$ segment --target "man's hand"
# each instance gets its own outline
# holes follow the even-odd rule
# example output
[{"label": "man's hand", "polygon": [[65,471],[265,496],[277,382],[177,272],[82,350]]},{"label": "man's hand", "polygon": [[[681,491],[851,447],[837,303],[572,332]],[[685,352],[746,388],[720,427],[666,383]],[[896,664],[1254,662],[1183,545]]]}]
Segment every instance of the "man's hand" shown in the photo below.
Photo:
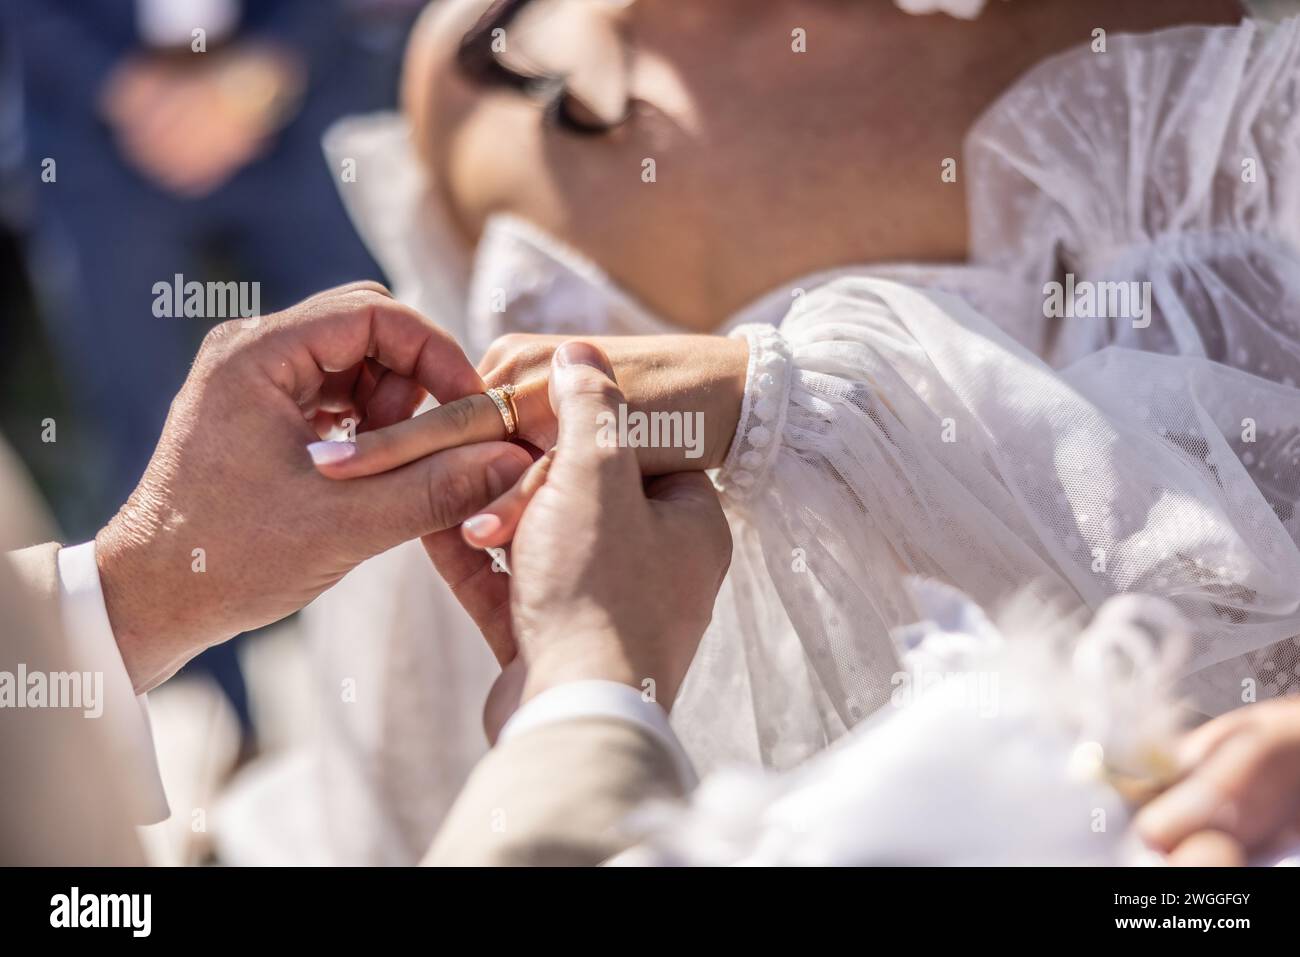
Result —
[{"label": "man's hand", "polygon": [[616,680],[650,693],[666,709],[670,708],[710,619],[714,601],[729,564],[732,543],[727,522],[710,481],[699,472],[680,473],[643,484],[634,450],[598,442],[600,416],[625,401],[604,354],[587,343],[571,342],[556,350],[550,371],[550,400],[559,424],[555,448],[532,466],[518,484],[487,510],[466,523],[466,539],[476,545],[502,533],[501,513],[512,515],[511,577],[493,570],[494,560],[449,529],[424,539],[436,566],[475,620],[506,669],[488,704],[486,723],[491,738],[517,703],[556,685],[582,679]]},{"label": "man's hand", "polygon": [[[455,448],[381,475],[350,482],[329,481],[314,468],[307,447],[319,438],[318,430],[347,418],[375,429],[408,417],[428,391],[445,403],[482,390],[482,381],[454,341],[419,314],[393,301],[377,283],[360,283],[323,293],[279,314],[252,321],[233,320],[215,327],[205,340],[187,380],[174,401],[155,454],[130,500],[97,536],[96,552],[110,620],[127,668],[138,691],[153,687],[208,645],[277,620],[305,605],[360,562],[404,541],[453,526],[512,486],[532,461],[524,450],[500,441]],[[347,455],[348,443],[326,443],[313,448],[313,456]]]},{"label": "man's hand", "polygon": [[[696,335],[598,337],[592,340],[608,357],[626,397],[628,413],[665,414],[675,423],[670,443],[643,444],[634,451],[642,475],[660,475],[720,467],[725,460],[736,429],[744,396],[749,348],[743,339]],[[478,368],[489,386],[515,385],[519,423],[516,437],[543,451],[555,444],[558,426],[547,390],[553,355],[565,337],[516,334],[500,338],[488,351]],[[468,419],[449,418],[449,410],[435,409],[364,439],[356,456],[328,472],[333,478],[350,478],[374,474],[462,442],[468,428],[476,438],[505,436],[501,417],[489,400],[470,409]]]},{"label": "man's hand", "polygon": [[1135,822],[1140,835],[1155,848],[1168,854],[1174,863],[1214,866],[1244,863],[1251,852],[1261,851],[1280,840],[1300,838],[1300,698],[1290,697],[1244,707],[1212,720],[1191,733],[1184,742],[1182,760],[1191,768],[1186,778],[1146,806]]}]

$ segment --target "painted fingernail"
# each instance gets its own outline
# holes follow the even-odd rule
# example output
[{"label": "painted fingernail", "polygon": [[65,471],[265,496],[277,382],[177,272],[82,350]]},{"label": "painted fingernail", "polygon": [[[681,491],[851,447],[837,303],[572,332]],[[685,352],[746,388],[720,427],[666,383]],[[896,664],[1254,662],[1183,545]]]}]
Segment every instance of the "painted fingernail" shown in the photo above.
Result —
[{"label": "painted fingernail", "polygon": [[314,465],[323,466],[338,464],[354,457],[358,450],[355,443],[344,441],[319,441],[308,444],[307,449]]},{"label": "painted fingernail", "polygon": [[502,523],[499,517],[490,513],[483,513],[470,517],[464,521],[462,526],[465,534],[480,539],[487,538],[501,528]]}]

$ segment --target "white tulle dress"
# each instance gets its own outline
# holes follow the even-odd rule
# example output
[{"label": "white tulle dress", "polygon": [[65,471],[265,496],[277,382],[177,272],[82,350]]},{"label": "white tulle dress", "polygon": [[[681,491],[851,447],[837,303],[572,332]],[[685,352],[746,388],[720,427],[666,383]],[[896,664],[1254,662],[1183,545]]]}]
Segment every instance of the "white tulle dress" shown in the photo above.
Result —
[{"label": "white tulle dress", "polygon": [[[1300,389],[1300,21],[1269,27],[1181,28],[1142,37],[1111,36],[1105,55],[1083,48],[1046,61],[1020,80],[970,131],[960,175],[972,209],[972,261],[957,266],[851,266],[776,290],[726,323],[719,333],[748,336],[752,351],[744,409],[729,458],[718,476],[735,538],[734,563],[672,719],[701,771],[732,762],[788,768],[832,742],[888,701],[900,664],[889,632],[917,618],[904,576],[921,575],[956,586],[987,608],[1028,592],[1061,608],[1095,609],[1118,591],[1165,597],[1187,617],[1191,641],[1180,689],[1208,714],[1300,688]],[[330,860],[349,864],[416,861],[481,750],[478,704],[496,669],[475,630],[414,543],[367,563],[307,610],[329,734],[302,774],[322,802]],[[638,334],[673,331],[612,284],[595,265],[521,220],[494,218],[472,260],[459,248],[429,192],[396,116],[350,119],[330,134],[328,154],[357,160],[358,181],[344,186],[345,202],[399,295],[454,330],[474,355],[501,333]],[[1044,318],[1051,288],[1111,290],[1102,283],[1132,283],[1151,299],[1139,316]],[[340,701],[341,684],[356,680],[356,701]],[[497,291],[506,291],[506,312],[491,309]]]}]

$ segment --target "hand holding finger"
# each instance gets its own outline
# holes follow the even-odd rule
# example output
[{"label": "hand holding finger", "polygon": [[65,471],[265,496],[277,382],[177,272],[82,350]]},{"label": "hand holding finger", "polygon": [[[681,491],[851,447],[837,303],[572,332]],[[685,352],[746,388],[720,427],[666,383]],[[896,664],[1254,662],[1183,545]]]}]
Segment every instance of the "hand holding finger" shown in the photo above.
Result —
[{"label": "hand holding finger", "polygon": [[588,486],[594,493],[606,485],[615,488],[640,487],[640,471],[634,451],[610,434],[610,426],[617,420],[618,408],[627,401],[615,380],[612,365],[602,350],[587,342],[575,340],[562,344],[553,354],[549,386],[550,402],[558,422],[556,463],[551,467],[561,474],[566,488],[581,489]]},{"label": "hand holding finger", "polygon": [[569,463],[569,479],[586,483],[594,476],[582,474],[602,460],[608,462],[612,475],[633,487],[639,487],[634,454],[616,444],[602,448],[598,438],[601,416],[613,413],[623,396],[613,381],[613,371],[607,358],[596,346],[575,341],[561,345],[553,355],[551,383],[547,392],[555,414],[560,423],[560,434],[556,445],[534,464],[515,487],[463,524],[465,542],[480,548],[501,546],[512,540],[521,517],[536,493],[544,486],[557,458],[563,456]]},{"label": "hand holding finger", "polygon": [[308,450],[317,469],[325,476],[336,479],[350,479],[386,472],[438,452],[458,446],[506,439],[505,427],[494,403],[485,395],[472,395],[437,407],[421,414],[380,429],[358,433],[354,441],[345,441],[313,443]]},{"label": "hand holding finger", "polygon": [[[387,471],[444,449],[476,442],[502,440],[515,437],[507,431],[504,420],[494,401],[485,394],[474,394],[452,401],[414,417],[385,423],[384,427],[365,431],[357,435],[355,443],[324,444],[311,449],[313,460],[322,474],[335,479],[355,478]],[[522,420],[530,401],[526,394],[522,402],[517,396],[516,405]],[[536,383],[531,390],[533,396],[544,395],[543,383]],[[386,380],[377,386],[374,403],[379,403]],[[380,414],[389,415],[385,407]]]},{"label": "hand holding finger", "polygon": [[398,375],[413,380],[443,403],[483,391],[482,379],[452,337],[416,311],[395,301],[378,284],[362,282],[314,296],[290,313],[281,314],[258,331],[259,347],[254,353],[266,374],[282,392],[303,404],[324,385],[325,374],[347,370],[369,358]]}]

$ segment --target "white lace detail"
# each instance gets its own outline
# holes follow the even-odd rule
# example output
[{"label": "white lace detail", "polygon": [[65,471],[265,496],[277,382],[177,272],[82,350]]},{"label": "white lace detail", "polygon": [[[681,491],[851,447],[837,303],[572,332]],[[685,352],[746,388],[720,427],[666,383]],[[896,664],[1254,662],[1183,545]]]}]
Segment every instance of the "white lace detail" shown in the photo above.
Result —
[{"label": "white lace detail", "polygon": [[1049,360],[1059,367],[1113,343],[1149,351],[1201,355],[1280,381],[1300,382],[1300,327],[1293,317],[1300,315],[1300,175],[1300,19],[1269,27],[1248,21],[1239,27],[1181,27],[1153,34],[1111,36],[1106,54],[1080,47],[1040,63],[989,109],[969,133],[965,149],[970,188],[972,259],[1042,286],[1070,271],[1083,281],[1145,283],[1153,298],[1150,324],[1102,321],[1062,321]]},{"label": "white lace detail", "polygon": [[738,425],[726,460],[714,482],[718,488],[733,499],[742,500],[761,484],[780,447],[789,400],[791,376],[790,349],[778,331],[771,325],[750,324],[738,327],[731,335],[745,338],[749,346],[746,387]]},{"label": "white lace detail", "polygon": [[[1274,28],[1182,28],[1142,37],[1111,36],[1108,55],[1077,51],[1027,74],[970,134],[965,179],[972,206],[973,264],[951,267],[874,265],[794,282],[808,292],[793,311],[787,286],[725,323],[776,322],[787,349],[772,426],[758,417],[760,366],[751,369],[738,440],[722,472],[735,544],[732,567],[673,714],[673,724],[701,772],[724,763],[795,765],[889,702],[897,663],[889,631],[914,619],[900,582],[909,572],[949,582],[988,608],[1031,587],[1063,608],[1097,608],[1117,590],[1163,594],[1189,619],[1190,646],[1183,687],[1207,713],[1300,688],[1300,390],[1300,89],[1300,28],[1294,20]],[[387,692],[329,712],[333,735],[328,795],[354,782],[327,816],[334,832],[383,855],[345,854],[347,863],[413,860],[425,849],[442,809],[482,746],[476,709],[465,702],[496,670],[477,633],[413,544],[360,568],[308,610],[326,697],[335,702],[338,676],[382,670]],[[344,190],[351,212],[404,299],[475,345],[509,331],[630,333],[669,332],[593,264],[531,227],[493,226],[476,263],[481,289],[504,289],[509,308],[468,324],[463,294],[470,273],[433,205],[399,120],[347,128],[373,143],[331,142],[331,155],[358,156],[363,175]],[[1064,266],[1087,279],[1151,282],[1155,313],[1149,329],[1096,320],[1044,321],[1042,286]],[[361,617],[388,643],[354,641]],[[1256,159],[1256,183],[1242,181],[1242,159]],[[441,759],[429,761],[428,740],[448,746]],[[756,476],[747,492],[733,478],[739,470]],[[420,744],[396,757],[393,741]]]}]

